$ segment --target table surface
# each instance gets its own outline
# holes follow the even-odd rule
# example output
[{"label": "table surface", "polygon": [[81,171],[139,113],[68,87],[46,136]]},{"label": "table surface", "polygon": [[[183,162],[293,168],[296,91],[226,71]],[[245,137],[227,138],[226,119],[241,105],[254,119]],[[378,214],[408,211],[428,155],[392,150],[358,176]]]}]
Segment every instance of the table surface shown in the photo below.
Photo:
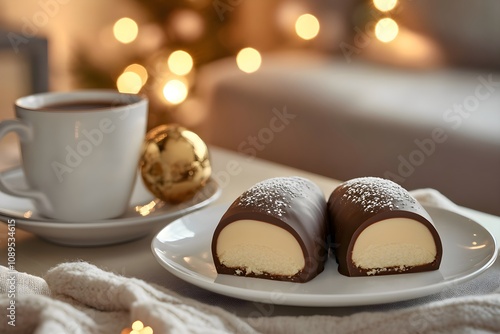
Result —
[{"label": "table surface", "polygon": [[[66,247],[47,242],[30,233],[17,229],[16,234],[16,270],[42,277],[51,267],[63,262],[83,260],[110,271],[129,277],[134,277],[166,287],[182,295],[225,308],[241,316],[302,315],[321,314],[344,315],[362,311],[380,311],[406,307],[452,296],[451,292],[444,292],[440,295],[420,298],[416,300],[388,304],[357,307],[336,307],[332,308],[279,306],[246,301],[220,295],[202,289],[185,282],[166,271],[155,259],[151,250],[151,242],[157,231],[153,231],[148,235],[138,240],[116,245],[97,247]],[[212,146],[211,151],[214,177],[219,178],[222,191],[221,197],[212,205],[232,202],[237,196],[257,182],[270,177],[298,175],[308,178],[318,184],[325,194],[331,193],[339,181],[277,164],[242,155]],[[500,217],[466,209],[470,217],[487,228],[500,241]],[[0,148],[0,171],[19,164],[19,157],[12,145],[3,144]],[[6,247],[7,224],[0,224],[0,265],[7,265]],[[495,269],[500,266],[500,260],[494,264]]]}]

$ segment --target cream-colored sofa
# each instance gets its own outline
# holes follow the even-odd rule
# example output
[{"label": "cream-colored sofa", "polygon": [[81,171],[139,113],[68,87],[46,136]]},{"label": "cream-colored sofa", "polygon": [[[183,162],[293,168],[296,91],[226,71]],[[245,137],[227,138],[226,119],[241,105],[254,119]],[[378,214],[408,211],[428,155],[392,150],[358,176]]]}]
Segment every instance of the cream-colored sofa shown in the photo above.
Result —
[{"label": "cream-colored sofa", "polygon": [[198,91],[206,108],[196,124],[186,124],[196,131],[209,143],[342,180],[369,175],[391,178],[409,189],[428,187],[436,188],[458,204],[500,215],[500,73],[453,69],[423,70],[419,71],[381,66],[359,61],[352,65],[332,56],[309,52],[265,54],[262,68],[254,74],[245,74],[237,69],[233,59],[225,59],[212,64],[199,73]]}]

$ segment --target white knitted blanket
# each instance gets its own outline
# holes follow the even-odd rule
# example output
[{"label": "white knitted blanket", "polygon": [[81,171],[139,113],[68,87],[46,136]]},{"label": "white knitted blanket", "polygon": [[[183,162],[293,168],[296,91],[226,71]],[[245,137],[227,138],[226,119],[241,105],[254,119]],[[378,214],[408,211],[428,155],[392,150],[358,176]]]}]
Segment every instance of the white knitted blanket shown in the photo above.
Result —
[{"label": "white knitted blanket", "polygon": [[[53,268],[42,278],[22,273],[16,273],[17,291],[15,299],[16,313],[15,326],[9,325],[8,308],[12,300],[8,296],[8,284],[12,274],[4,267],[0,267],[0,307],[2,314],[0,321],[0,333],[92,333],[119,334],[134,321],[139,319],[156,333],[277,333],[281,334],[302,333],[469,333],[500,333],[500,290],[486,295],[461,297],[432,302],[428,304],[384,312],[364,312],[342,317],[318,316],[287,317],[283,316],[255,319],[241,318],[225,310],[180,296],[166,288],[150,284],[138,279],[124,277],[102,270],[91,264],[83,262],[62,263]],[[430,196],[427,190],[420,196]]]}]

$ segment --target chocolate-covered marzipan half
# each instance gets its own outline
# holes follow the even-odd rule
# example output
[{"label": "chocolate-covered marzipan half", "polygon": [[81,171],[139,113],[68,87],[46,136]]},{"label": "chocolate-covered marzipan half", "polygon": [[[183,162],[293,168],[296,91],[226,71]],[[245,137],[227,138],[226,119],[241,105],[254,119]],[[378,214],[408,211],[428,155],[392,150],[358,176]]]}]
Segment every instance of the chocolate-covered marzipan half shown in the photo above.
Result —
[{"label": "chocolate-covered marzipan half", "polygon": [[324,194],[318,186],[309,180],[301,177],[277,177],[260,182],[243,193],[235,200],[222,217],[215,230],[212,241],[212,254],[216,269],[219,274],[225,274],[297,282],[307,282],[323,271],[328,252],[326,243],[327,231],[326,202]]},{"label": "chocolate-covered marzipan half", "polygon": [[362,177],[347,181],[341,184],[332,192],[327,204],[334,251],[340,273],[347,276],[358,276],[396,274],[429,271],[438,269],[442,258],[442,245],[440,237],[429,214],[409,192],[394,182],[389,180],[375,177]]}]

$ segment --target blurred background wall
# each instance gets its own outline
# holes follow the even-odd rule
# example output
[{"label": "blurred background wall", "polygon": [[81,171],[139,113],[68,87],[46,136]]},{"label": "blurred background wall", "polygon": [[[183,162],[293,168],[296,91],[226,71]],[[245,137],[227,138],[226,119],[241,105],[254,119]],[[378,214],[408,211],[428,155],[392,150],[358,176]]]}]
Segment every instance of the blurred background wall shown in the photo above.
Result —
[{"label": "blurred background wall", "polygon": [[[34,35],[47,38],[49,42],[50,90],[59,90],[92,87],[118,88],[123,91],[142,91],[152,98],[153,116],[158,108],[176,109],[196,88],[196,68],[224,57],[235,57],[242,48],[251,47],[262,53],[291,49],[308,49],[342,56],[347,63],[355,59],[366,59],[384,64],[420,68],[432,68],[444,66],[467,66],[500,69],[500,20],[496,20],[500,12],[500,2],[493,0],[468,1],[394,0],[321,1],[289,0],[176,0],[168,1],[146,0],[28,0],[18,1],[0,0],[0,29],[16,34],[21,38]],[[172,69],[168,67],[167,58],[176,50],[187,51],[189,59],[177,58],[176,63],[191,62],[193,70],[181,75],[171,75]],[[298,35],[298,18],[305,14],[311,14],[318,25],[319,31],[307,38]],[[118,29],[127,41],[116,38],[115,23],[124,18],[131,20],[136,30],[125,24]],[[381,29],[381,36],[375,35],[376,26],[383,18],[390,22]],[[170,97],[166,97],[165,86],[172,78],[181,81],[170,86]],[[315,22],[304,20],[303,27],[306,31],[314,28]],[[118,81],[121,75],[128,71],[143,76],[140,81],[134,74],[121,77],[121,87]],[[133,64],[138,64],[145,69],[127,68]]]}]

